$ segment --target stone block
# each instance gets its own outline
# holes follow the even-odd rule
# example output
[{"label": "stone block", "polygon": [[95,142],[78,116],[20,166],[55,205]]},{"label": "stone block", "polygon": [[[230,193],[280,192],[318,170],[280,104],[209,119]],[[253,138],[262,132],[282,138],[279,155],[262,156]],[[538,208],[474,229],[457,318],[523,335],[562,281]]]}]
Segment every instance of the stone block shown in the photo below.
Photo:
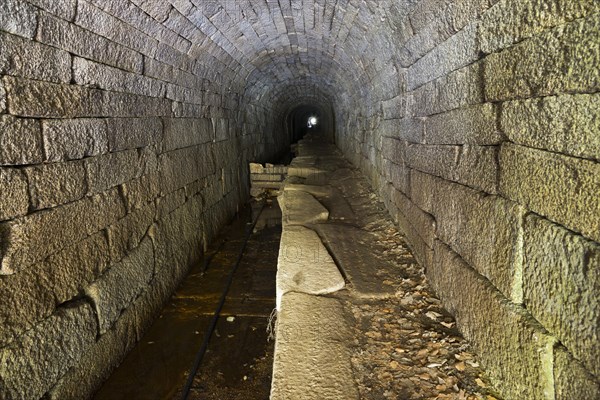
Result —
[{"label": "stone block", "polygon": [[460,257],[441,242],[436,241],[434,267],[428,270],[427,274],[437,294],[442,300],[449,311],[455,315],[458,327],[464,336],[473,346],[494,387],[506,398],[523,399],[540,399],[551,398],[554,391],[551,366],[552,354],[556,339],[546,334],[543,328],[522,308],[511,303],[485,279],[463,261]]},{"label": "stone block", "polygon": [[51,0],[26,0],[30,3],[42,9],[63,19],[71,22],[75,14],[76,8],[76,4],[77,0],[63,0],[59,1]]},{"label": "stone block", "polygon": [[406,148],[408,147],[406,142],[396,139],[383,137],[383,143],[382,154],[383,158],[388,160],[396,164],[403,164],[406,159]]},{"label": "stone block", "polygon": [[491,103],[484,103],[457,109],[428,117],[425,122],[424,142],[428,144],[439,144],[458,145],[462,144],[483,145],[496,145],[501,143],[505,138],[497,124],[497,115],[496,106]]},{"label": "stone block", "polygon": [[0,224],[0,236],[3,242],[0,275],[10,274],[26,268],[67,247],[71,244],[77,242],[122,218],[125,214],[125,208],[117,190],[115,189],[52,209],[38,212],[7,222]]},{"label": "stone block", "polygon": [[122,311],[128,308],[135,299],[148,285],[154,273],[154,252],[152,242],[148,237],[135,249],[119,263],[112,265],[104,275],[86,289],[86,295],[92,299],[99,322],[99,334],[105,334],[119,318]]},{"label": "stone block", "polygon": [[400,231],[405,235],[407,243],[412,251],[413,256],[422,267],[427,271],[432,266],[434,254],[432,248],[428,246],[426,242],[413,225],[414,222],[409,220],[408,217],[399,211],[396,211],[393,216],[397,223]]},{"label": "stone block", "polygon": [[74,302],[57,310],[55,314],[39,324],[8,346],[0,350],[0,367],[3,372],[0,376],[0,396],[7,399],[40,398],[54,385],[56,381],[78,362],[82,354],[94,344],[97,332],[96,318],[89,304],[85,302]]},{"label": "stone block", "polygon": [[164,82],[135,73],[121,70],[117,68],[78,57],[74,57],[73,64],[73,75],[74,83],[81,85],[88,85],[107,90],[118,92],[124,92],[153,97],[164,97],[166,90],[166,85]]},{"label": "stone block", "polygon": [[205,143],[212,141],[213,135],[213,129],[211,120],[204,118],[166,118],[164,121],[165,130],[164,134],[163,151],[168,151]]},{"label": "stone block", "polygon": [[162,121],[158,118],[110,118],[106,119],[109,144],[109,148],[111,152],[143,147],[156,144],[162,139]]},{"label": "stone block", "polygon": [[103,103],[103,94],[100,90],[70,85],[62,85],[5,76],[4,82],[9,102],[9,113],[20,116],[48,118],[68,118],[101,115]]},{"label": "stone block", "polygon": [[566,25],[562,25],[526,40],[505,51],[492,54],[484,59],[484,84],[486,101],[495,102],[523,98],[548,96],[567,92],[574,93],[597,92],[600,88],[600,71],[597,67],[600,63],[600,42],[598,38],[600,34],[600,19],[596,13],[584,19],[577,20]]},{"label": "stone block", "polygon": [[167,215],[181,206],[186,202],[186,192],[185,188],[181,188],[173,192],[168,193],[164,196],[157,199],[157,206],[156,219],[164,219]]},{"label": "stone block", "polygon": [[119,44],[140,52],[150,57],[154,57],[157,49],[158,41],[117,18],[105,12],[100,8],[96,7],[90,3],[85,1],[77,3],[77,10],[74,23],[88,30]]},{"label": "stone block", "polygon": [[28,185],[24,174],[19,170],[8,168],[0,168],[0,193],[4,194],[0,198],[0,221],[7,220],[27,214],[29,206],[29,200]]},{"label": "stone block", "polygon": [[0,308],[0,347],[6,346],[34,326],[40,321],[50,316],[55,310],[57,305],[71,300],[79,295],[83,289],[95,280],[97,276],[105,270],[109,262],[109,254],[108,245],[104,233],[99,232],[49,257],[45,260],[16,274],[0,278],[0,294],[8,306]]},{"label": "stone block", "polygon": [[127,93],[107,91],[102,91],[103,99],[102,99],[100,115],[109,117],[120,118],[128,117],[133,118],[156,117],[167,116],[171,114],[171,102],[164,98],[157,98]]},{"label": "stone block", "polygon": [[182,187],[194,181],[204,177],[214,172],[214,164],[211,150],[207,144],[170,151],[159,156],[159,169],[161,173],[161,193],[166,194]]},{"label": "stone block", "polygon": [[410,187],[410,169],[404,164],[395,164],[390,162],[388,167],[390,180],[394,188],[398,189],[404,193],[409,193]]},{"label": "stone block", "polygon": [[600,278],[598,272],[600,268],[600,244],[588,240],[546,220],[531,214],[525,219],[523,239],[524,245],[523,280],[525,305],[535,318],[560,340],[563,345],[596,377],[600,377],[600,367],[597,362],[600,357],[600,349],[597,345],[600,341]]},{"label": "stone block", "polygon": [[83,28],[47,14],[41,14],[36,39],[40,42],[59,48],[74,54],[129,71],[140,73],[143,71],[143,56],[139,53]]},{"label": "stone block", "polygon": [[37,9],[30,4],[20,0],[5,0],[0,5],[0,30],[4,31],[30,39],[34,37],[36,30],[38,14]]},{"label": "stone block", "polygon": [[523,40],[540,34],[553,27],[565,24],[576,19],[582,18],[589,14],[600,11],[600,5],[594,0],[580,0],[576,1],[566,0],[556,0],[550,4],[543,0],[524,0],[520,1],[502,0],[482,15],[479,33],[482,52],[491,53],[499,51]]},{"label": "stone block", "polygon": [[448,245],[476,270],[488,279],[507,297],[518,303],[522,302],[522,289],[519,271],[521,267],[522,255],[520,240],[524,210],[521,206],[497,196],[492,196],[440,179],[433,179],[433,186],[426,189],[433,192],[433,209],[431,213],[435,218],[437,225],[437,236]]},{"label": "stone block", "polygon": [[218,142],[230,139],[229,138],[229,120],[222,118],[217,119],[213,118],[212,122],[214,133],[214,141]]},{"label": "stone block", "polygon": [[406,95],[400,95],[390,99],[381,102],[383,113],[383,119],[395,119],[404,118],[406,114],[407,100]]},{"label": "stone block", "polygon": [[283,180],[283,176],[279,174],[270,174],[267,173],[263,174],[251,174],[251,180],[254,181],[271,181],[280,182]]},{"label": "stone block", "polygon": [[138,155],[137,150],[133,149],[114,153],[110,153],[86,159],[85,164],[89,188],[88,189],[90,193],[98,193],[140,177],[143,171],[144,164]]},{"label": "stone block", "polygon": [[491,194],[497,193],[499,171],[497,159],[498,155],[498,147],[465,145],[459,146],[410,144],[406,149],[406,164],[412,168],[456,182],[460,183]]},{"label": "stone block", "polygon": [[569,354],[567,350],[561,346],[554,348],[554,358],[553,363],[555,387],[555,400],[568,400],[572,399],[585,400],[594,400],[600,398],[600,384],[597,378],[592,377],[581,364]]},{"label": "stone block", "polygon": [[419,143],[423,141],[424,125],[424,120],[420,118],[405,118],[398,120],[383,120],[380,126],[382,130],[382,136],[395,138],[413,143]]},{"label": "stone block", "polygon": [[156,276],[155,281],[161,291],[166,292],[166,297],[170,296],[181,280],[188,273],[189,269],[199,258],[204,245],[210,241],[213,236],[212,231],[216,232],[223,226],[220,219],[224,213],[215,207],[202,213],[202,200],[200,196],[195,196],[178,208],[167,215],[156,223],[150,232],[155,244]]},{"label": "stone block", "polygon": [[345,285],[344,278],[316,232],[302,226],[288,226],[283,229],[280,245],[277,267],[276,287],[277,295],[277,309],[281,312],[281,302],[284,295],[289,292],[298,292],[317,295],[332,293],[342,289]]},{"label": "stone block", "polygon": [[427,245],[431,249],[433,249],[434,241],[436,238],[436,222],[433,216],[423,211],[401,192],[397,190],[392,190],[391,196],[391,200],[398,210],[403,216],[410,223],[421,238]]},{"label": "stone block", "polygon": [[595,116],[600,115],[600,94],[579,94],[575,95],[564,95],[517,101],[505,102],[502,107],[501,120],[502,129],[511,141],[529,147],[533,147],[578,157],[600,160],[600,122]]},{"label": "stone block", "polygon": [[417,61],[407,70],[407,89],[413,90],[424,84],[447,74],[478,60],[477,23],[471,23],[444,42],[440,44]]},{"label": "stone block", "polygon": [[80,161],[72,161],[50,164],[43,164],[38,166],[30,167],[24,169],[28,180],[32,207],[36,210],[53,207],[81,199],[87,192],[84,163]]},{"label": "stone block", "polygon": [[[67,52],[50,47],[42,44],[0,31],[0,74],[13,75],[33,79],[62,83],[69,83],[71,76],[71,57]],[[22,56],[26,53],[26,59]]]},{"label": "stone block", "polygon": [[91,119],[80,118],[64,120],[62,119],[42,120],[42,133],[44,140],[44,146],[47,161],[54,162],[69,160],[80,159],[89,156],[94,156],[107,153],[108,149],[107,127],[104,119]]},{"label": "stone block", "polygon": [[146,174],[137,179],[135,179],[125,183],[121,186],[123,195],[125,199],[126,205],[129,212],[136,209],[142,208],[147,204],[157,198],[160,192],[159,180],[159,176],[157,172]]},{"label": "stone block", "polygon": [[500,157],[501,172],[500,185],[501,193],[506,197],[518,202],[533,211],[565,226],[570,229],[596,241],[600,241],[600,217],[598,211],[600,207],[600,164],[588,160],[564,156],[544,151],[529,148],[507,143],[502,146]]},{"label": "stone block", "polygon": [[410,198],[417,206],[429,214],[433,213],[435,201],[435,190],[432,190],[438,182],[439,178],[429,174],[416,170],[410,170]]},{"label": "stone block", "polygon": [[[329,214],[328,210],[317,200],[309,193],[301,191],[283,191],[277,199],[282,212],[282,219],[284,226],[289,225],[303,225],[309,223],[318,223],[327,221]],[[262,187],[261,184],[255,187]]]},{"label": "stone block", "polygon": [[283,298],[281,311],[278,315],[278,323],[276,329],[276,348],[274,359],[271,398],[275,400],[300,399],[319,399],[330,398],[354,400],[359,398],[358,390],[352,379],[351,356],[352,352],[349,346],[351,342],[352,332],[350,327],[352,322],[346,315],[342,303],[336,299],[297,293],[287,293]]},{"label": "stone block", "polygon": [[6,102],[7,102],[6,97],[6,90],[5,90],[3,81],[0,78],[0,114],[6,112],[7,105]]},{"label": "stone block", "polygon": [[12,165],[35,164],[43,162],[43,145],[39,122],[35,120],[17,118],[7,115],[2,115],[0,118],[0,165]]},{"label": "stone block", "polygon": [[111,372],[116,368],[139,339],[136,326],[136,313],[133,306],[123,312],[112,328],[104,334],[88,349],[81,356],[79,362],[62,376],[46,395],[44,399],[53,400],[76,400],[86,398],[93,398],[95,393],[110,376]]},{"label": "stone block", "polygon": [[478,104],[483,102],[484,97],[482,81],[482,62],[480,61],[459,69],[435,80],[427,83],[413,91],[412,100],[409,109],[409,114],[413,116],[428,116],[472,105]]},{"label": "stone block", "polygon": [[120,260],[132,249],[138,246],[140,242],[144,237],[153,223],[156,212],[156,208],[153,202],[128,214],[123,218],[107,228],[107,233],[112,262],[116,262]]}]

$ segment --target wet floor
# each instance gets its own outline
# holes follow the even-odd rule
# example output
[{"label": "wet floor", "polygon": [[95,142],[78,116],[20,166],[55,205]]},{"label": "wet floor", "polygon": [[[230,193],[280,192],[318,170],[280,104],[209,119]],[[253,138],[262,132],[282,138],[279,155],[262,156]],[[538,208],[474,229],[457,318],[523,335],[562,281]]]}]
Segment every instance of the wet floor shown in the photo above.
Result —
[{"label": "wet floor", "polygon": [[96,395],[95,400],[140,399],[180,399],[187,379],[228,279],[229,275],[244,244],[247,230],[252,227],[252,220],[258,221],[248,241],[200,367],[194,377],[188,399],[225,400],[262,400],[269,397],[274,342],[268,340],[267,328],[269,317],[275,305],[275,281],[281,226],[281,215],[276,201],[269,201],[261,211],[259,203],[240,212],[239,216],[214,241],[202,262],[194,268],[168,303],[157,320]]}]

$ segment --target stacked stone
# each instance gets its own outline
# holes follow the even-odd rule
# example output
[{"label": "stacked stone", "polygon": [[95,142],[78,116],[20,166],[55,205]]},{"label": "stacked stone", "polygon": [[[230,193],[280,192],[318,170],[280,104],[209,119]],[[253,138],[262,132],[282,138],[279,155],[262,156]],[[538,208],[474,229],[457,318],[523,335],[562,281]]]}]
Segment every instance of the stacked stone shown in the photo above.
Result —
[{"label": "stacked stone", "polygon": [[89,397],[134,345],[220,226],[232,216],[238,204],[248,195],[247,159],[271,157],[279,144],[262,139],[270,123],[261,111],[244,117],[235,111],[244,91],[235,80],[237,60],[176,9],[160,2],[95,0],[91,1],[8,0],[0,2],[0,298],[0,399],[77,399]]},{"label": "stacked stone", "polygon": [[600,195],[600,129],[597,116],[600,111],[600,4],[594,0],[570,1],[511,0],[489,1],[444,1],[424,0],[406,8],[398,18],[398,49],[395,58],[401,65],[402,92],[381,102],[380,120],[363,119],[364,133],[350,127],[337,135],[346,154],[370,176],[402,230],[406,232],[437,293],[456,316],[461,331],[476,346],[481,359],[501,394],[509,399],[600,399],[600,294]]},{"label": "stacked stone", "polygon": [[288,167],[281,165],[275,165],[267,163],[264,166],[257,163],[250,163],[249,167],[250,171],[250,193],[252,197],[257,197],[267,192],[271,192],[276,195],[282,186],[282,183],[286,177]]}]

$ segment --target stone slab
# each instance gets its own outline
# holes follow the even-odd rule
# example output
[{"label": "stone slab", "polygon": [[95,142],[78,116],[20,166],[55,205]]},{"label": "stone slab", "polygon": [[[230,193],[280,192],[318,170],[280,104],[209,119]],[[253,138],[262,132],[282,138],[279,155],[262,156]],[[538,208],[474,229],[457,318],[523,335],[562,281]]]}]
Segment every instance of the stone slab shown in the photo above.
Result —
[{"label": "stone slab", "polygon": [[353,338],[350,322],[346,319],[343,305],[336,299],[308,295],[300,293],[287,293],[282,300],[282,308],[278,315],[271,395],[271,400],[308,400],[339,399],[350,400],[360,398],[354,379],[351,363],[352,350],[350,346]]},{"label": "stone slab", "polygon": [[328,210],[323,207],[323,205],[310,194],[302,191],[283,191],[278,197],[278,202],[282,212],[283,225],[298,225],[323,222],[327,221],[329,214]]},{"label": "stone slab", "polygon": [[341,290],[345,285],[344,279],[316,232],[310,229],[300,226],[286,226],[283,230],[280,245],[276,282],[277,302],[277,308],[280,309],[282,296],[288,292],[299,292],[311,294],[326,294]]},{"label": "stone slab", "polygon": [[382,276],[388,274],[393,275],[396,267],[388,261],[381,260],[377,256],[376,238],[368,232],[350,225],[334,224],[319,224],[314,227],[330,250],[333,257],[351,284],[350,289],[360,297],[371,298],[383,298],[393,295],[395,289],[384,284]]}]

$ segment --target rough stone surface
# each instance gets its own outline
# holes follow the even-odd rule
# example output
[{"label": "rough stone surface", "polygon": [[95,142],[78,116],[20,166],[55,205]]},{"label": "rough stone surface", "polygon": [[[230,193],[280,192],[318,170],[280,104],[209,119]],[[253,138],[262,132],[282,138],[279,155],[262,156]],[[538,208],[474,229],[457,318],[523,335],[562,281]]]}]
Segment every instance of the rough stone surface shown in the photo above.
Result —
[{"label": "rough stone surface", "polygon": [[552,95],[565,92],[590,93],[600,90],[600,72],[597,67],[600,62],[600,45],[598,39],[600,32],[600,20],[597,13],[588,17],[560,26],[524,41],[509,50],[493,54],[485,58],[484,79],[486,101],[501,101],[514,99]]},{"label": "rough stone surface", "polygon": [[0,193],[5,194],[11,194],[0,196],[0,221],[5,220],[24,215],[27,213],[29,205],[29,196],[27,188],[27,182],[24,174],[18,170],[7,168],[0,168]]},{"label": "rough stone surface", "polygon": [[0,224],[0,235],[5,244],[2,250],[2,262],[0,270],[0,275],[14,273],[44,259],[48,256],[89,235],[96,232],[125,215],[125,208],[117,191],[114,190],[80,200],[55,209],[45,210],[31,214],[16,220]]},{"label": "rough stone surface", "polygon": [[21,337],[18,341],[0,350],[0,365],[3,372],[0,376],[0,394],[7,399],[34,398],[41,398],[67,370],[76,364],[84,352],[94,344],[97,330],[96,320],[89,304],[84,302],[76,302],[60,309],[54,314]]},{"label": "rough stone surface", "polygon": [[501,194],[522,204],[526,207],[596,241],[600,241],[600,218],[598,214],[600,207],[600,164],[591,161],[570,157],[510,144],[504,144],[500,156],[502,166],[500,182]]},{"label": "rough stone surface", "polygon": [[41,15],[37,35],[37,40],[50,45],[84,57],[99,61],[115,67],[134,72],[141,72],[143,67],[143,56],[136,52],[80,27],[49,15]]},{"label": "rough stone surface", "polygon": [[535,318],[560,340],[563,345],[593,374],[600,378],[600,366],[596,363],[600,356],[600,349],[596,345],[600,340],[600,299],[598,295],[600,287],[600,278],[598,272],[600,265],[600,245],[588,240],[544,219],[531,215],[526,218],[524,229],[524,246],[523,279],[525,305]]},{"label": "rough stone surface", "polygon": [[386,297],[391,295],[392,288],[384,284],[380,277],[381,273],[393,271],[394,266],[376,257],[372,249],[376,246],[375,239],[364,231],[349,225],[333,224],[322,224],[314,226],[330,250],[333,257],[351,284],[351,290],[356,292],[359,296],[370,298]]},{"label": "rough stone surface", "polygon": [[[434,268],[428,270],[427,274],[434,288],[446,306],[456,317],[459,328],[466,338],[474,345],[494,385],[508,398],[552,398],[554,391],[551,366],[552,352],[556,339],[549,335],[521,308],[510,303],[491,285],[471,268],[457,255],[440,242],[436,242]],[[510,370],[506,369],[505,365],[511,365]],[[514,375],[519,379],[508,379]]]},{"label": "rough stone surface", "polygon": [[344,279],[319,237],[313,230],[300,226],[286,226],[283,231],[281,239],[277,268],[278,268],[276,281],[277,295],[277,307],[280,311],[282,298],[287,292],[298,292],[310,294],[325,294],[335,292],[345,287]]},{"label": "rough stone surface", "polygon": [[310,223],[315,223],[327,221],[329,214],[328,210],[317,200],[313,196],[308,193],[300,191],[285,191],[278,196],[278,202],[281,208],[282,212],[284,224],[291,225],[300,225]]},{"label": "rough stone surface", "polygon": [[555,396],[556,400],[579,399],[583,399],[590,400],[600,398],[600,383],[590,375],[582,365],[569,354],[564,347],[558,347],[554,349],[554,366]]},{"label": "rough stone surface", "polygon": [[105,120],[99,119],[82,119],[72,119],[44,120],[42,123],[42,129],[45,154],[48,161],[53,162],[68,160],[79,159],[89,156],[93,156],[108,153],[108,143],[107,128]]},{"label": "rough stone surface", "polygon": [[35,35],[37,20],[37,10],[31,5],[22,1],[16,0],[8,0],[1,3],[0,6],[0,29],[20,36],[30,39]]},{"label": "rough stone surface", "polygon": [[359,399],[358,391],[354,383],[350,359],[351,355],[349,345],[352,334],[349,323],[346,319],[343,306],[338,300],[298,293],[288,293],[283,296],[281,310],[278,315],[276,331],[276,345],[271,392],[271,399],[277,400],[292,399]]},{"label": "rough stone surface", "polygon": [[130,149],[143,147],[156,144],[162,139],[162,124],[159,118],[119,118],[117,119],[107,119],[107,128],[109,144],[109,151],[114,152]]},{"label": "rough stone surface", "polygon": [[43,148],[39,122],[33,120],[17,118],[11,116],[3,115],[0,118],[0,165],[18,165],[39,163],[43,161]]},{"label": "rough stone surface", "polygon": [[426,120],[424,141],[428,144],[447,144],[458,145],[462,144],[485,145],[493,145],[500,144],[504,138],[496,123],[496,107],[490,103],[484,103],[464,108],[460,108],[452,111],[431,116]]},{"label": "rough stone surface", "polygon": [[511,141],[529,147],[535,147],[578,157],[600,160],[600,122],[596,117],[600,112],[600,95],[596,94],[590,95],[583,94],[579,95],[562,95],[529,100],[508,102],[503,104],[501,121],[502,129]]},{"label": "rough stone surface", "polygon": [[128,182],[141,176],[143,165],[137,151],[135,150],[129,150],[97,156],[89,159],[85,162],[90,193],[98,193],[120,184]]},{"label": "rough stone surface", "polygon": [[583,17],[588,14],[600,11],[600,7],[595,0],[580,0],[576,1],[564,0],[558,0],[549,5],[543,0],[526,0],[520,1],[502,0],[483,15],[479,33],[482,51],[489,53],[498,51],[527,38],[538,35],[548,29]]},{"label": "rough stone surface", "polygon": [[[488,278],[506,297],[518,302],[522,299],[520,281],[517,271],[520,267],[522,253],[519,247],[519,236],[525,211],[521,206],[497,196],[488,196],[463,186],[434,178],[424,177],[413,181],[413,193],[428,190],[432,192],[430,199],[415,201],[417,205],[426,204],[423,208],[435,217],[438,237],[460,255],[480,273]],[[421,187],[423,183],[428,186]]]},{"label": "rough stone surface", "polygon": [[40,166],[28,167],[25,171],[29,184],[32,206],[35,210],[54,207],[63,204],[81,199],[87,192],[85,173],[85,169],[83,163],[78,161],[44,164]]},{"label": "rough stone surface", "polygon": [[104,275],[86,289],[86,294],[93,300],[96,312],[98,316],[100,334],[105,334],[118,318],[123,310],[127,308],[149,283],[153,275],[154,269],[154,251],[151,239],[146,239],[124,259],[120,263],[112,265]]},{"label": "rough stone surface", "polygon": [[153,222],[156,211],[155,203],[150,203],[144,207],[133,211],[128,214],[122,219],[107,228],[108,239],[110,248],[111,258],[113,262],[119,261],[132,249],[138,246],[141,240],[146,234]]},{"label": "rough stone surface", "polygon": [[412,168],[438,176],[448,180],[460,183],[491,194],[497,193],[498,177],[499,172],[497,160],[498,148],[490,146],[473,146],[469,145],[457,146],[419,145],[414,143],[406,148],[406,156],[407,164]]},{"label": "rough stone surface", "polygon": [[51,256],[30,268],[13,275],[0,279],[0,294],[9,306],[0,308],[0,348],[19,338],[19,335],[28,330],[44,319],[50,316],[55,310],[57,305],[73,299],[105,270],[109,263],[109,253],[108,246],[104,233],[98,233]]},{"label": "rough stone surface", "polygon": [[[0,32],[0,74],[13,75],[29,78],[60,83],[68,83],[71,78],[71,57],[67,52],[60,50],[35,42],[27,40],[17,36]],[[26,52],[26,57],[22,54]]]}]

